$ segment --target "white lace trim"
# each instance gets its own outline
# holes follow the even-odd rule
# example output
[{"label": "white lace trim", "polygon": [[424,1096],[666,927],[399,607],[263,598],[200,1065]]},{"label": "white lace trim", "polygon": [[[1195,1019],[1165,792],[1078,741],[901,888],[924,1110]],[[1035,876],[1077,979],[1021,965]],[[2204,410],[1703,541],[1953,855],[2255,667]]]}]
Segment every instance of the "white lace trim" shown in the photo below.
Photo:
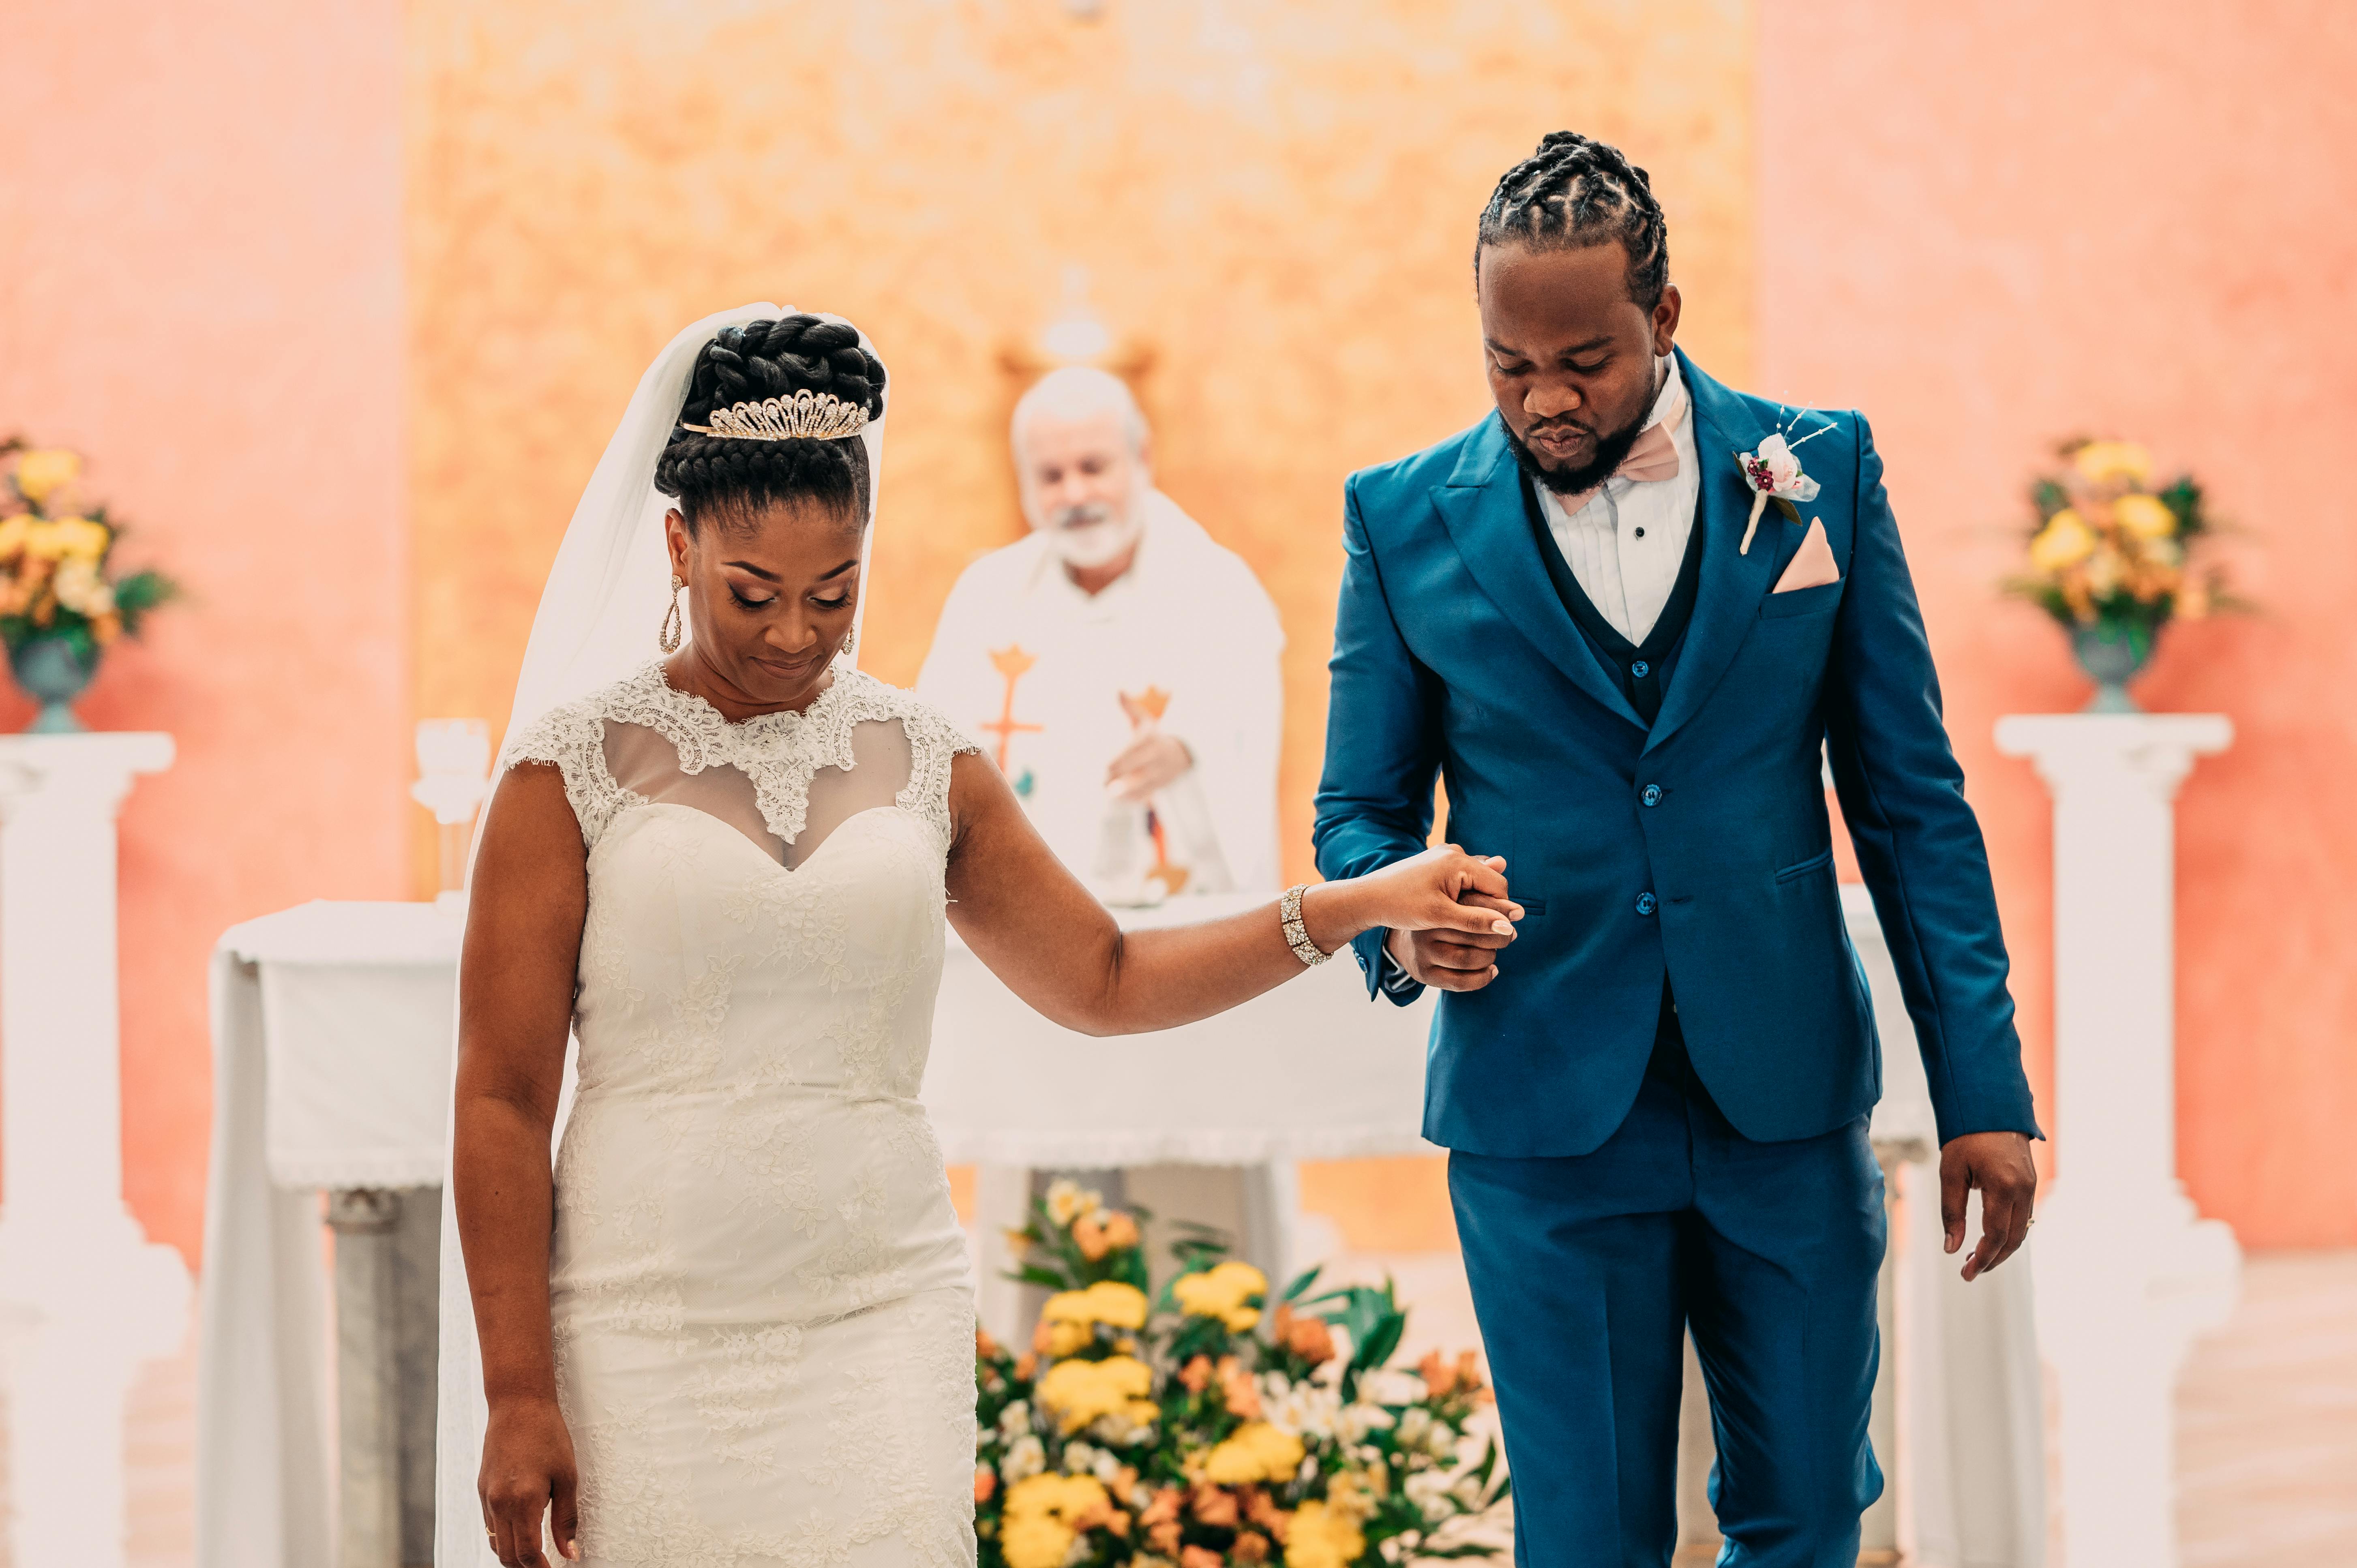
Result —
[{"label": "white lace trim", "polygon": [[673,745],[682,770],[692,775],[712,767],[735,766],[751,779],[765,824],[782,843],[794,843],[806,825],[810,788],[821,768],[854,769],[854,728],[864,722],[899,722],[909,746],[911,775],[895,802],[933,824],[946,849],[952,832],[948,797],[952,760],[959,752],[979,752],[977,745],[915,695],[860,671],[838,671],[827,689],[802,712],[781,712],[731,723],[705,700],[671,686],[659,662],[650,662],[631,676],[544,715],[504,745],[500,771],[526,761],[557,766],[587,846],[593,849],[609,823],[626,808],[649,803],[613,780],[604,760],[605,725],[610,722],[653,728]]}]

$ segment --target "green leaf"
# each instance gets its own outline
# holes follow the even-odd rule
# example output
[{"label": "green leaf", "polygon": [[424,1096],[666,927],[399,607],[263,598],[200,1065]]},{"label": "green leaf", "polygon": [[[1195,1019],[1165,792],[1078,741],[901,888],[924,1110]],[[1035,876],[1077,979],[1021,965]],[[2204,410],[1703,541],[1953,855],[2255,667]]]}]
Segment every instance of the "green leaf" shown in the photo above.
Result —
[{"label": "green leaf", "polygon": [[1280,1301],[1288,1304],[1297,1301],[1310,1288],[1322,1273],[1323,1264],[1313,1266],[1296,1277],[1281,1294]]}]

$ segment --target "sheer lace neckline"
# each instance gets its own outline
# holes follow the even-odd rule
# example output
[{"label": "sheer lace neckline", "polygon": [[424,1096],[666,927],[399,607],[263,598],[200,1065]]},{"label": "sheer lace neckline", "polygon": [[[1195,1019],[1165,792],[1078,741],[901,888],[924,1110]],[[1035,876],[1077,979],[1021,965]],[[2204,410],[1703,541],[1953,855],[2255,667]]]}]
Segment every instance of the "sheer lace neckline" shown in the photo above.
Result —
[{"label": "sheer lace neckline", "polygon": [[856,670],[840,671],[806,708],[729,721],[708,700],[671,685],[660,660],[651,660],[624,680],[544,716],[511,742],[503,767],[526,759],[556,763],[565,777],[567,794],[592,848],[619,811],[651,802],[617,781],[607,765],[605,740],[608,725],[642,726],[670,742],[679,773],[691,776],[731,767],[750,779],[759,817],[770,834],[785,845],[798,845],[809,822],[813,782],[823,769],[847,776],[858,768],[860,726],[881,722],[897,725],[904,743],[906,783],[878,799],[916,813],[932,826],[945,846],[952,833],[947,791],[954,754],[975,749],[973,742],[912,695]]},{"label": "sheer lace neckline", "polygon": [[702,728],[721,734],[739,733],[750,738],[766,739],[780,734],[792,735],[804,726],[823,727],[834,712],[846,704],[848,689],[857,681],[881,686],[881,682],[856,670],[834,670],[826,687],[801,710],[781,710],[730,721],[710,700],[672,683],[662,660],[651,660],[622,684],[630,695],[651,695],[665,700]]}]

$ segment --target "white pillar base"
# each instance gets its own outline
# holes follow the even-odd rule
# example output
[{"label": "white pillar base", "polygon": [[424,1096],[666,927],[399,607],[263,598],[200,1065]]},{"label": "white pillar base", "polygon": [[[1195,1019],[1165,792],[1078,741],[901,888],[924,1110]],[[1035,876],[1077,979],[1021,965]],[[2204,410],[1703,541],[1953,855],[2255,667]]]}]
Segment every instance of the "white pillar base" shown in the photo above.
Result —
[{"label": "white pillar base", "polygon": [[2074,1568],[2175,1568],[2174,1398],[2177,1373],[2193,1336],[2223,1321],[2237,1295],[2241,1251],[2224,1223],[2200,1219],[2175,1174],[2173,799],[2197,757],[2225,749],[2233,728],[2220,714],[2078,714],[2005,717],[1996,727],[1999,750],[2031,758],[2054,798],[2056,1106],[2058,1179],[2031,1238],[2040,1339],[2057,1373],[2061,1403],[2061,1486],[2065,1560]]},{"label": "white pillar base", "polygon": [[124,1557],[124,1398],[141,1362],[176,1350],[184,1332],[190,1281],[177,1251],[150,1243],[122,1201],[115,815],[135,775],[168,768],[175,749],[168,735],[118,733],[0,736],[0,1134],[5,1203],[0,1213],[0,1324],[5,1324],[10,1395],[13,1562],[119,1568]]}]

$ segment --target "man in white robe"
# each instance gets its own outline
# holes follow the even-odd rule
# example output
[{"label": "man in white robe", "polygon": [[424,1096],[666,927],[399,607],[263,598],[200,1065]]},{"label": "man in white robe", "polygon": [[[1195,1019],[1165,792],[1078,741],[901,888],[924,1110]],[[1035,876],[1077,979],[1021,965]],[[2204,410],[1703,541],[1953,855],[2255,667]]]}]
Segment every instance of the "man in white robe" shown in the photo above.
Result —
[{"label": "man in white robe", "polygon": [[[1274,604],[1249,568],[1152,485],[1150,433],[1125,383],[1104,371],[1070,367],[1047,375],[1019,400],[1009,431],[1028,535],[973,563],[952,589],[917,684],[920,695],[969,731],[1005,771],[1047,843],[1102,899],[1132,906],[1202,894],[1279,892],[1276,805],[1284,637]],[[1243,1255],[1273,1273],[1286,1267],[1295,1188],[1290,1165],[1168,1166],[1072,1174],[1113,1200],[1150,1208],[1157,1274],[1168,1271],[1168,1243],[1179,1221],[1206,1223],[1236,1237]],[[1023,1194],[1042,1192],[1049,1172],[984,1171],[979,1197],[987,1281],[1002,1224],[1018,1223]]]},{"label": "man in white robe", "polygon": [[1279,891],[1275,789],[1282,714],[1280,656],[1285,640],[1274,605],[1249,568],[1151,484],[1149,435],[1125,384],[1104,371],[1070,368],[1046,376],[1017,405],[1012,435],[1029,535],[972,564],[952,591],[918,682],[919,693],[972,733],[1002,767],[1050,847],[1102,897],[1117,904],[1152,902],[1177,892]]}]

